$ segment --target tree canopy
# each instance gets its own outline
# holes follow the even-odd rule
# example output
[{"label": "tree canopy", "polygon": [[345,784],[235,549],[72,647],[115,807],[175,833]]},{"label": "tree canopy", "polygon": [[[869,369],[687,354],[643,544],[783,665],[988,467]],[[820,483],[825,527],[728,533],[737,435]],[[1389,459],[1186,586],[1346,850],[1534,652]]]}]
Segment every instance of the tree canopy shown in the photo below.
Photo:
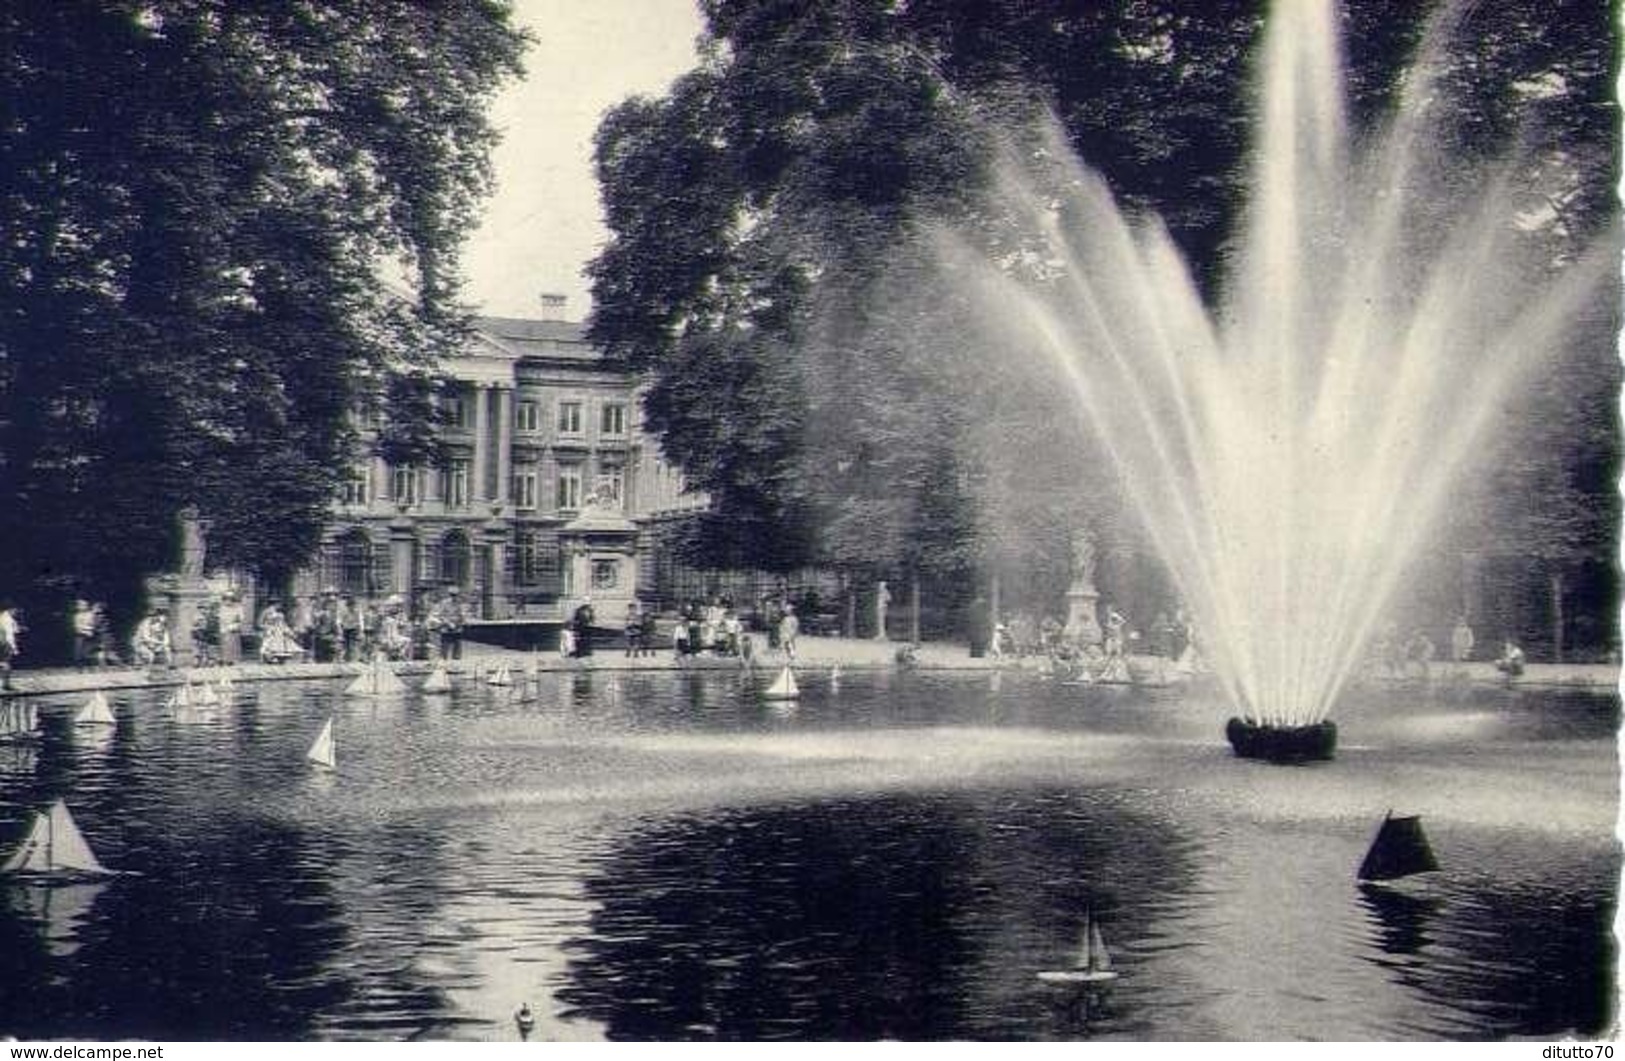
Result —
[{"label": "tree canopy", "polygon": [[[276,576],[296,568],[310,552],[357,443],[352,411],[385,403],[391,369],[426,370],[459,339],[457,248],[490,182],[487,103],[503,79],[517,74],[523,41],[496,0],[239,2],[222,0],[44,1],[6,5],[0,16],[0,266],[0,530],[0,589],[26,596],[77,591],[129,602],[145,573],[163,568],[173,549],[173,514],[191,504],[211,523],[210,559]],[[383,279],[388,261],[404,264],[418,297],[400,299]],[[406,453],[422,436],[406,414],[384,435]]]},{"label": "tree canopy", "polygon": [[[922,266],[935,223],[983,230],[990,255],[1011,255],[1023,238],[981,193],[1004,151],[1034,149],[1023,133],[1036,111],[1053,111],[1072,146],[1131,213],[1160,215],[1210,297],[1221,287],[1249,176],[1243,164],[1255,118],[1252,68],[1265,7],[1250,0],[1156,0],[1082,5],[1055,0],[787,3],[780,0],[706,0],[707,37],[701,63],[662,98],[628,100],[604,119],[596,152],[611,240],[589,270],[595,286],[591,338],[649,376],[648,421],[692,484],[713,496],[717,518],[702,532],[704,560],[785,568],[811,560],[882,571],[933,563],[962,571],[1001,553],[1057,553],[1049,539],[1088,516],[1126,529],[1109,472],[1037,374],[977,346],[953,291]],[[1617,151],[1608,5],[1593,0],[1438,7],[1420,0],[1354,0],[1344,12],[1350,106],[1362,131],[1394,107],[1426,39],[1444,42],[1428,57],[1462,159],[1495,159],[1513,151],[1524,170],[1558,167],[1553,215],[1578,244],[1610,221]]]}]

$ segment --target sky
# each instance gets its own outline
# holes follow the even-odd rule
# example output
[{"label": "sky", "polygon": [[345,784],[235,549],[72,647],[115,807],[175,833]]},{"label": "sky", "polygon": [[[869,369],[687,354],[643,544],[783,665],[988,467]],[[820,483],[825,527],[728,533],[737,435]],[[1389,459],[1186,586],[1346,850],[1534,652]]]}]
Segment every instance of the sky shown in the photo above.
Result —
[{"label": "sky", "polygon": [[510,86],[494,103],[491,118],[504,137],[493,156],[498,182],[478,232],[471,237],[464,250],[465,296],[480,314],[541,317],[543,293],[565,294],[564,319],[583,320],[590,306],[587,281],[580,272],[606,239],[592,166],[592,138],[604,110],[631,95],[662,95],[675,77],[693,66],[701,20],[693,0],[514,0],[515,21],[536,38],[525,56],[526,77]]}]

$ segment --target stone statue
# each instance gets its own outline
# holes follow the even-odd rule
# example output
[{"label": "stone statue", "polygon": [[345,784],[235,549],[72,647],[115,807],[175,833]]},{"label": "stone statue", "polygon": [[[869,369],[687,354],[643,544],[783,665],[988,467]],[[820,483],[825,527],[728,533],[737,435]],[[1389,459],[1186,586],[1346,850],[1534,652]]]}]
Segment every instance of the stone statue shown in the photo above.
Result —
[{"label": "stone statue", "polygon": [[1086,531],[1079,531],[1074,534],[1072,545],[1073,549],[1073,572],[1074,586],[1093,590],[1096,564],[1096,552],[1092,536]]},{"label": "stone statue", "polygon": [[887,640],[886,625],[887,610],[892,597],[884,580],[877,582],[875,602],[876,630],[874,636],[874,640]]},{"label": "stone statue", "polygon": [[189,578],[201,578],[204,573],[206,554],[206,529],[195,506],[186,506],[180,510],[177,516],[181,533],[180,575]]}]

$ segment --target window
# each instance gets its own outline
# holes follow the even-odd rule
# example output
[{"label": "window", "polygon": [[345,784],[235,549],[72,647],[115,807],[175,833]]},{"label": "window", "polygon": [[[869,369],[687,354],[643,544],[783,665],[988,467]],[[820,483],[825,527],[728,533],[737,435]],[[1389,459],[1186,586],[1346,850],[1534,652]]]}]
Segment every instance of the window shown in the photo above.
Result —
[{"label": "window", "polygon": [[513,583],[535,594],[557,594],[561,588],[560,553],[556,539],[527,530],[517,530],[511,556]]},{"label": "window", "polygon": [[624,436],[626,432],[626,407],[623,403],[616,402],[604,404],[601,408],[601,418],[600,431],[603,436]]},{"label": "window", "polygon": [[470,423],[468,403],[462,395],[453,395],[442,398],[442,406],[444,418],[447,425],[458,428],[467,428]]},{"label": "window", "polygon": [[580,466],[570,466],[561,466],[558,473],[556,497],[556,508],[563,510],[572,510],[580,508],[582,477]]},{"label": "window", "polygon": [[346,505],[365,506],[369,500],[369,479],[364,469],[354,469],[341,485],[340,492],[340,503]]},{"label": "window", "polygon": [[578,401],[567,401],[559,403],[559,425],[558,430],[561,435],[578,435],[582,433],[582,404]]},{"label": "window", "polygon": [[619,510],[623,507],[624,483],[624,470],[617,466],[610,466],[602,469],[595,485],[600,504],[608,502],[610,507]]},{"label": "window", "polygon": [[458,459],[451,462],[445,473],[445,500],[449,506],[465,507],[471,502],[471,472],[469,460]]},{"label": "window", "polygon": [[411,466],[398,466],[393,468],[391,477],[392,487],[392,498],[397,504],[404,505],[415,504],[419,498],[418,470]]},{"label": "window", "polygon": [[466,534],[458,530],[452,530],[445,535],[441,543],[441,565],[440,578],[444,584],[461,587],[468,585],[471,563],[471,546]]},{"label": "window", "polygon": [[535,469],[527,466],[518,468],[513,475],[512,486],[513,502],[518,509],[532,509],[536,508],[537,476]]},{"label": "window", "polygon": [[341,592],[360,597],[369,596],[372,590],[371,577],[372,558],[370,542],[364,532],[355,531],[345,535],[338,541],[337,587]]},{"label": "window", "polygon": [[517,402],[515,427],[517,431],[528,432],[535,432],[539,430],[540,420],[538,402],[526,400]]},{"label": "window", "polygon": [[539,559],[535,535],[530,532],[522,531],[517,534],[515,541],[514,566],[514,576],[516,584],[527,587],[536,585],[540,580]]}]

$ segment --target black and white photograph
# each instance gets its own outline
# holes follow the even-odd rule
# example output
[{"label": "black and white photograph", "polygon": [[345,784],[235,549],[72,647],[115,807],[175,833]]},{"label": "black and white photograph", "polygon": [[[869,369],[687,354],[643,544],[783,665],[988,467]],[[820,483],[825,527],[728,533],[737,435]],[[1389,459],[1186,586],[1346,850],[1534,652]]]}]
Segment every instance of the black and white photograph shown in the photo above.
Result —
[{"label": "black and white photograph", "polygon": [[29,1044],[114,1044],[173,1061],[193,1043],[983,1043],[1523,1043],[1527,1057],[1610,1057],[1619,1027],[1622,297],[1620,11],[1603,0],[12,0],[0,4],[0,1032],[13,1059]]}]

